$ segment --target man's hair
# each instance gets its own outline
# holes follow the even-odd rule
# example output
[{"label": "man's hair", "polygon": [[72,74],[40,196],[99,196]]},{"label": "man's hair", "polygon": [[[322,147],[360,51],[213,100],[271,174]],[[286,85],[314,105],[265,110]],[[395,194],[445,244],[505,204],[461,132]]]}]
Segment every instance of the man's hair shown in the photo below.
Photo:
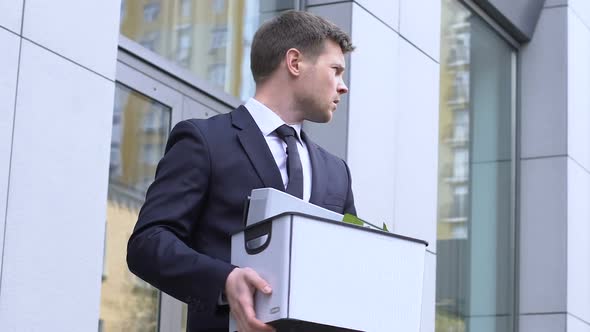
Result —
[{"label": "man's hair", "polygon": [[324,48],[324,41],[328,39],[338,44],[344,54],[354,50],[350,37],[342,30],[334,24],[323,18],[307,12],[297,11],[288,11],[264,23],[257,31],[254,36],[251,49],[251,69],[255,83],[261,83],[276,70],[289,48],[296,48],[306,56],[315,57],[319,56]]}]

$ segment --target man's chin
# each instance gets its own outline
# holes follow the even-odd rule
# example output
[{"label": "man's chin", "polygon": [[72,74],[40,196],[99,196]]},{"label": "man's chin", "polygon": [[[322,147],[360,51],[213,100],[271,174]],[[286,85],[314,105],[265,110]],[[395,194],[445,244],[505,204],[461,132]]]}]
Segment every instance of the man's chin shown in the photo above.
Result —
[{"label": "man's chin", "polygon": [[332,117],[332,112],[326,112],[328,113],[323,113],[320,115],[314,115],[316,116],[306,118],[307,121],[318,123],[326,123],[331,121]]}]

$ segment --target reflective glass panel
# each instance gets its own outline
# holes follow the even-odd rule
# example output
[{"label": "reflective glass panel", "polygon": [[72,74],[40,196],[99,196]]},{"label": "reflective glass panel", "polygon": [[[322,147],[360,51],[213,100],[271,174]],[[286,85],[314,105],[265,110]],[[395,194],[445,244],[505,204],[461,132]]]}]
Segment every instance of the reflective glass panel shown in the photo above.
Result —
[{"label": "reflective glass panel", "polygon": [[254,94],[255,85],[250,73],[250,46],[255,32],[261,23],[283,11],[294,8],[293,0],[127,0],[122,1],[121,34],[173,62],[190,70],[200,78],[208,81],[226,92],[243,100]]},{"label": "reflective glass panel", "polygon": [[513,151],[515,144],[513,127],[515,78],[514,50],[491,28],[479,17],[475,15],[457,0],[443,0],[441,37],[439,183],[437,247],[436,304],[436,332],[473,332],[512,331],[514,308],[514,169]]},{"label": "reflective glass panel", "polygon": [[[144,201],[146,190],[153,180],[157,164],[164,153],[165,145],[170,128],[171,109],[122,85],[116,84],[109,177],[104,261],[102,282],[100,316],[102,331],[108,332],[117,331],[157,331],[158,320],[159,294],[157,290],[128,271],[126,262],[127,242],[136,223],[139,210]],[[151,10],[145,15],[154,15]]]}]

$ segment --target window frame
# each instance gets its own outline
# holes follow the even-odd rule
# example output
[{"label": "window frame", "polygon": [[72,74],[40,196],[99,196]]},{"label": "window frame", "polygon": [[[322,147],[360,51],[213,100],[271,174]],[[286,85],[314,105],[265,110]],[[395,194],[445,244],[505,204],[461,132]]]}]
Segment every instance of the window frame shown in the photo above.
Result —
[{"label": "window frame", "polygon": [[[472,0],[455,0],[484,22],[493,31],[512,48],[511,63],[511,75],[510,79],[511,85],[511,99],[510,103],[511,125],[510,132],[511,138],[511,170],[510,189],[511,201],[510,226],[511,236],[509,240],[510,244],[510,249],[513,253],[513,259],[510,263],[512,268],[512,306],[513,304],[511,321],[512,331],[519,332],[519,321],[520,309],[519,311],[520,277],[519,269],[520,263],[520,248],[519,244],[520,232],[519,218],[520,210],[520,148],[521,129],[520,126],[520,111],[521,107],[520,96],[520,76],[521,61],[520,50],[523,44],[519,42],[514,38],[493,19],[479,6]],[[469,127],[470,135],[474,131],[470,120]]]}]

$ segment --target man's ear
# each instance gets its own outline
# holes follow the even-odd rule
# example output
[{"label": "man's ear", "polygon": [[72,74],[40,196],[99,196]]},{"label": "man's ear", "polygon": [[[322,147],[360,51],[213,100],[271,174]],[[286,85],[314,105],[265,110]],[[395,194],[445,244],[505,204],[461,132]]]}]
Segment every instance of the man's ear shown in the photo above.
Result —
[{"label": "man's ear", "polygon": [[294,76],[299,76],[301,71],[301,64],[303,57],[302,53],[298,50],[296,48],[292,48],[288,50],[287,51],[285,57],[285,61],[287,69],[290,74]]}]

